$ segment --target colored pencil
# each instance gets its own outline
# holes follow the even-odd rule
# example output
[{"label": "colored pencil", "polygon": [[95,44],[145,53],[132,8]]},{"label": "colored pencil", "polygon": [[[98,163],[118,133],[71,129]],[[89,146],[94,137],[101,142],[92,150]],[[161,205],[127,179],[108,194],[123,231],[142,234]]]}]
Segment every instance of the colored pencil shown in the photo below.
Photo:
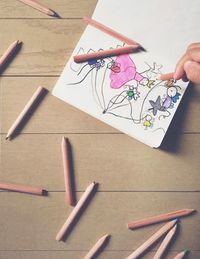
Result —
[{"label": "colored pencil", "polygon": [[11,139],[13,135],[24,120],[27,115],[30,111],[31,109],[35,104],[44,92],[46,89],[40,86],[35,92],[31,98],[25,106],[24,108],[15,121],[9,130],[7,134],[6,139]]},{"label": "colored pencil", "polygon": [[163,214],[151,217],[128,223],[128,228],[130,229],[134,229],[149,225],[165,221],[189,215],[195,211],[194,209],[182,209],[184,210],[180,210],[173,212]]},{"label": "colored pencil", "polygon": [[97,242],[87,254],[83,259],[90,259],[94,258],[94,257],[96,254],[103,246],[107,240],[109,236],[107,233],[106,235],[105,235],[98,240]]},{"label": "colored pencil", "polygon": [[20,43],[17,39],[16,41],[13,42],[8,48],[5,52],[0,59],[0,69],[2,68],[7,61],[14,53]]},{"label": "colored pencil", "polygon": [[104,25],[99,22],[95,21],[95,20],[88,17],[83,17],[83,21],[92,26],[98,29],[115,38],[129,45],[141,45],[139,44],[135,41],[123,35],[108,27]]},{"label": "colored pencil", "polygon": [[50,16],[59,18],[60,17],[56,12],[49,8],[41,4],[34,0],[17,0],[37,10]]},{"label": "colored pencil", "polygon": [[177,219],[174,220],[167,223],[161,228],[145,242],[130,255],[126,258],[129,259],[135,259],[139,257],[142,254],[153,244],[164,235],[176,224],[177,220]]},{"label": "colored pencil", "polygon": [[174,78],[174,72],[171,73],[163,74],[162,74],[159,79],[164,81],[165,80],[169,80]]},{"label": "colored pencil", "polygon": [[175,259],[181,259],[185,258],[186,254],[188,254],[189,250],[184,250],[186,251],[183,251],[177,254],[174,258]]},{"label": "colored pencil", "polygon": [[153,258],[154,259],[161,259],[169,244],[176,232],[177,227],[177,223],[168,233],[161,244]]},{"label": "colored pencil", "polygon": [[129,45],[129,46],[117,48],[107,50],[103,50],[96,52],[86,54],[82,54],[74,56],[74,61],[77,63],[84,62],[92,59],[96,59],[103,58],[111,56],[116,56],[118,55],[131,53],[138,49],[139,49],[139,45]]},{"label": "colored pencil", "polygon": [[61,145],[62,153],[63,164],[64,174],[65,187],[66,193],[66,198],[68,204],[69,202],[69,205],[74,206],[74,202],[72,188],[72,183],[70,166],[69,149],[69,140],[63,136]]},{"label": "colored pencil", "polygon": [[26,193],[30,194],[39,195],[43,195],[45,192],[42,188],[29,186],[18,184],[11,183],[5,182],[0,182],[0,189],[13,191],[18,192]]},{"label": "colored pencil", "polygon": [[74,221],[77,217],[79,213],[84,206],[95,187],[96,183],[93,182],[88,186],[78,202],[71,213],[62,227],[56,236],[56,240],[59,241],[61,241],[66,233],[72,225]]}]

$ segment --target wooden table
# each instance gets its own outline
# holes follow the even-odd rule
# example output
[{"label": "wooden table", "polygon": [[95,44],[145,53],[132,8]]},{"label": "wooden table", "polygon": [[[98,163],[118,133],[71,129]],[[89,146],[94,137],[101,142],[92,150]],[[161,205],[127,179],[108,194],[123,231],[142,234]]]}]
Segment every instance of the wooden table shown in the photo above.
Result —
[{"label": "wooden table", "polygon": [[[126,223],[132,220],[184,208],[194,208],[200,211],[200,161],[199,157],[200,139],[200,89],[197,85],[191,88],[179,113],[171,133],[162,149],[152,149],[64,103],[51,95],[51,91],[74,47],[85,27],[80,18],[85,15],[90,16],[96,4],[96,0],[45,0],[41,1],[59,13],[64,19],[55,19],[47,16],[14,0],[0,0],[0,56],[4,52],[9,44],[17,39],[24,42],[21,50],[1,76],[0,80],[1,156],[1,163],[0,180],[43,187],[49,191],[49,197],[41,197],[4,191],[0,192],[0,258],[5,259],[16,258],[31,259],[82,258],[93,244],[106,233],[110,233],[112,237],[106,249],[98,258],[124,258],[128,255],[159,228],[161,224],[147,227],[133,231],[127,230]],[[60,143],[63,135],[70,139],[73,150],[75,183],[78,199],[90,182],[95,181],[100,183],[98,191],[70,235],[65,242],[55,242],[55,235],[66,219],[71,209],[65,202],[65,197]],[[191,250],[190,258],[200,259],[200,226],[199,213],[181,220],[179,232],[166,258],[171,258],[178,252],[187,248]],[[39,85],[46,87],[49,92],[18,136],[12,141],[6,141],[5,136],[9,128],[32,94]],[[144,258],[152,258],[158,245],[153,247]]]}]

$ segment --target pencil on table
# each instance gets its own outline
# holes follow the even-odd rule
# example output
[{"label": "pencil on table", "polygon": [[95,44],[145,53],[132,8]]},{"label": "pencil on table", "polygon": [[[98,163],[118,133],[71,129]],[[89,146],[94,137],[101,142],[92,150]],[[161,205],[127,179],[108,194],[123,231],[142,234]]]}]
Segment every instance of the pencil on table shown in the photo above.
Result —
[{"label": "pencil on table", "polygon": [[177,254],[174,258],[175,259],[181,259],[186,258],[184,257],[188,254],[189,250],[184,250],[186,251],[183,251]]},{"label": "pencil on table", "polygon": [[123,35],[108,27],[104,25],[99,22],[95,21],[95,20],[85,16],[84,18],[83,16],[83,21],[92,26],[96,28],[117,39],[129,45],[138,45],[144,50],[140,45],[140,44],[133,40]]},{"label": "pencil on table", "polygon": [[34,105],[45,91],[46,91],[46,89],[40,86],[35,92],[31,98],[25,106],[24,108],[15,121],[9,130],[7,134],[6,139],[11,139],[14,134],[19,126],[20,126],[23,121]]},{"label": "pencil on table", "polygon": [[178,218],[180,217],[189,215],[195,211],[194,209],[182,209],[184,210],[180,210],[173,212],[167,213],[155,216],[144,219],[139,220],[128,223],[128,228],[130,229],[134,229],[149,225],[165,221]]},{"label": "pencil on table", "polygon": [[60,17],[56,12],[49,8],[41,4],[34,0],[17,0],[37,10],[50,16],[59,18]]},{"label": "pencil on table", "polygon": [[28,194],[41,195],[45,194],[46,191],[39,187],[25,186],[27,185],[16,184],[4,182],[0,182],[0,189],[13,191],[17,192],[28,193]]},{"label": "pencil on table", "polygon": [[162,74],[159,79],[164,81],[165,80],[169,80],[174,78],[174,72],[170,72],[172,73]]},{"label": "pencil on table", "polygon": [[130,255],[126,258],[129,259],[135,259],[139,257],[142,254],[153,244],[164,235],[176,224],[177,220],[177,219],[174,220],[167,223],[161,228],[145,242]]},{"label": "pencil on table", "polygon": [[17,40],[13,42],[8,48],[5,52],[0,59],[0,69],[1,69],[11,56],[12,56],[19,45],[21,43]]},{"label": "pencil on table", "polygon": [[105,58],[105,57],[121,55],[122,54],[126,54],[134,52],[134,51],[139,49],[139,45],[128,45],[130,46],[123,47],[112,49],[106,50],[102,50],[97,52],[85,54],[82,54],[74,56],[74,61],[77,63],[84,62],[93,59]]},{"label": "pencil on table", "polygon": [[72,206],[74,206],[74,197],[72,187],[72,183],[70,165],[69,148],[69,140],[67,138],[63,137],[62,140],[61,148],[62,150],[62,157],[63,161],[64,177],[65,184],[66,196],[67,202]]},{"label": "pencil on table", "polygon": [[153,258],[154,259],[161,259],[169,244],[176,232],[177,227],[177,223],[168,233],[161,244]]},{"label": "pencil on table", "polygon": [[72,225],[74,221],[77,217],[81,210],[83,208],[87,201],[94,189],[96,185],[97,184],[93,182],[88,186],[78,202],[71,213],[62,227],[56,236],[56,240],[59,241],[61,241],[66,233]]},{"label": "pencil on table", "polygon": [[87,254],[83,259],[90,259],[94,258],[94,257],[97,253],[103,246],[108,239],[109,235],[107,234],[105,235],[98,240],[97,242]]}]

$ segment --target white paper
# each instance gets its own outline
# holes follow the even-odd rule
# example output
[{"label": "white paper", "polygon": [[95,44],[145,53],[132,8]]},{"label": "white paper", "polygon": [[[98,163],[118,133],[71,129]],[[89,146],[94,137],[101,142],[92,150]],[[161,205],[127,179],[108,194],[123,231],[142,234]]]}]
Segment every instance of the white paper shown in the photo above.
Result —
[{"label": "white paper", "polygon": [[94,19],[139,42],[148,51],[138,53],[122,55],[117,57],[108,58],[77,64],[73,62],[73,56],[77,54],[124,46],[124,43],[108,35],[89,25],[84,32],[74,51],[71,56],[53,90],[53,95],[106,123],[135,138],[153,147],[159,147],[163,139],[186,89],[187,84],[182,82],[162,82],[158,79],[160,74],[173,71],[178,58],[183,54],[187,45],[192,42],[198,41],[200,35],[197,29],[199,22],[199,18],[197,14],[200,6],[198,1],[188,2],[190,1],[165,1],[155,0],[151,1],[145,0],[125,0],[121,1],[111,0],[99,0],[93,15]]}]

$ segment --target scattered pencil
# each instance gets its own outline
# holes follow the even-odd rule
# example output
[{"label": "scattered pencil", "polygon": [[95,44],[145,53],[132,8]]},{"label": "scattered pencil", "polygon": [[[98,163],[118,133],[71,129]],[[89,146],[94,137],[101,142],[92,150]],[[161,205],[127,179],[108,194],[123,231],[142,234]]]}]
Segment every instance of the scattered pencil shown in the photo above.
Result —
[{"label": "scattered pencil", "polygon": [[17,39],[16,41],[15,41],[10,45],[6,51],[2,56],[0,59],[0,69],[1,69],[12,55],[13,55],[20,43]]},{"label": "scattered pencil", "polygon": [[77,217],[79,213],[86,203],[94,189],[96,185],[97,184],[93,182],[88,186],[78,202],[71,213],[62,227],[58,233],[56,237],[57,242],[58,241],[61,241],[66,233],[72,225],[74,221]]},{"label": "scattered pencil", "polygon": [[159,79],[164,81],[165,80],[169,80],[174,78],[174,73],[172,72],[173,73],[162,74]]},{"label": "scattered pencil", "polygon": [[120,40],[125,43],[129,45],[139,45],[142,50],[144,50],[144,49],[140,44],[133,40],[123,35],[108,27],[104,25],[99,22],[95,21],[95,20],[88,17],[83,17],[83,21],[92,26],[100,30],[117,39]]},{"label": "scattered pencil", "polygon": [[186,216],[191,214],[196,211],[193,209],[182,209],[184,210],[180,210],[173,212],[168,213],[155,216],[144,219],[139,220],[128,223],[128,228],[130,229],[134,229],[149,225],[165,221],[177,218],[184,216]]},{"label": "scattered pencil", "polygon": [[177,254],[174,258],[175,259],[181,259],[185,258],[185,257],[189,252],[189,250],[184,250],[186,251],[183,251]]},{"label": "scattered pencil", "polygon": [[66,194],[66,198],[68,203],[72,206],[74,206],[74,197],[72,187],[72,183],[70,166],[69,149],[69,140],[67,138],[63,137],[62,140],[61,149],[62,147],[62,157],[63,161],[64,175],[65,186]]},{"label": "scattered pencil", "polygon": [[110,235],[107,234],[105,235],[98,240],[97,242],[87,254],[83,259],[90,259],[94,258],[94,257],[98,252],[104,245],[110,236]]},{"label": "scattered pencil", "polygon": [[4,182],[0,182],[0,189],[13,191],[18,192],[26,193],[30,194],[39,195],[45,195],[46,191],[39,187],[35,187],[29,186],[18,184]]},{"label": "scattered pencil", "polygon": [[176,232],[177,227],[177,223],[168,233],[161,244],[153,258],[154,259],[161,259],[169,244]]},{"label": "scattered pencil", "polygon": [[50,16],[59,18],[61,17],[57,14],[59,13],[57,13],[51,9],[41,4],[34,0],[17,0],[37,10]]},{"label": "scattered pencil", "polygon": [[135,259],[139,257],[142,254],[153,244],[164,235],[177,223],[177,219],[174,220],[167,223],[161,228],[145,242],[130,255],[126,258],[129,259]]},{"label": "scattered pencil", "polygon": [[139,45],[129,45],[129,46],[112,49],[107,50],[103,50],[96,52],[85,54],[78,55],[74,56],[74,61],[77,63],[79,63],[87,61],[92,59],[96,59],[103,58],[111,56],[116,56],[118,55],[131,53],[137,50],[139,50]]},{"label": "scattered pencil", "polygon": [[14,134],[15,133],[17,129],[21,124],[24,120],[27,115],[38,100],[46,90],[46,89],[40,86],[33,95],[17,118],[9,130],[7,134],[6,139],[11,139]]}]

